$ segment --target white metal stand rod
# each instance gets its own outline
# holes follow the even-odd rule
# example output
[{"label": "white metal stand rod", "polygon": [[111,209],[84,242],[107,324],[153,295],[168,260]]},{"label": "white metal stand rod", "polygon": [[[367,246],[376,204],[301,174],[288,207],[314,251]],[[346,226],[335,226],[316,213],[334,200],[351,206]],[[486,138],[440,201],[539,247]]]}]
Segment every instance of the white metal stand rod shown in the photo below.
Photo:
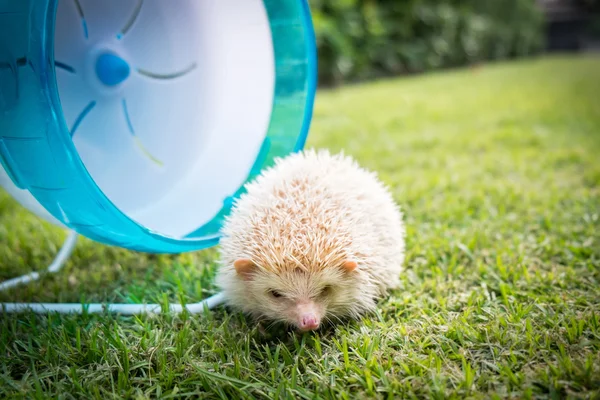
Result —
[{"label": "white metal stand rod", "polygon": [[[54,260],[47,269],[45,273],[56,273],[62,268],[70,256],[74,249],[77,241],[77,232],[71,231]],[[23,284],[38,280],[42,274],[37,272],[33,272],[28,274],[5,281],[0,284],[0,292],[14,287]]]},{"label": "white metal stand rod", "polygon": [[[0,313],[13,313],[29,311],[42,314],[50,312],[54,312],[66,314],[73,313],[99,313],[107,311],[126,315],[130,315],[146,313],[160,313],[163,307],[159,304],[104,304],[96,303],[90,304],[68,303],[0,303]],[[224,297],[222,293],[218,293],[198,303],[194,303],[183,306],[179,304],[169,304],[169,310],[178,313],[182,312],[184,308],[189,312],[194,314],[201,313],[205,306],[209,309],[213,309],[224,302]],[[76,232],[71,231],[62,247],[51,265],[47,268],[46,273],[56,273],[62,268],[68,259],[75,247],[78,236]],[[39,279],[43,275],[37,272],[33,272],[28,274],[0,283],[0,291],[6,290],[15,286],[31,282]]]},{"label": "white metal stand rod", "polygon": [[[2,303],[0,309],[0,313],[13,313],[30,311],[36,313],[43,314],[51,312],[55,312],[63,314],[82,313],[102,313],[106,311],[126,315],[130,315],[150,313],[160,313],[162,309],[161,304],[106,304],[94,303],[90,304],[68,303]],[[177,304],[170,304],[168,309],[172,312],[181,313],[184,309],[193,314],[201,313],[205,306],[210,310],[223,303],[224,298],[222,293],[218,293],[198,303],[194,303],[184,306]]]}]

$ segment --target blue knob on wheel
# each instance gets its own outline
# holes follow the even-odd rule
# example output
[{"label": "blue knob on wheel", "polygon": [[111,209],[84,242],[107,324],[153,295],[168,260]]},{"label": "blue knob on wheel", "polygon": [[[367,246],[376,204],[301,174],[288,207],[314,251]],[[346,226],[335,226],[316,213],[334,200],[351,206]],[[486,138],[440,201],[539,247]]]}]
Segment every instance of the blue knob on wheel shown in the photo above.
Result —
[{"label": "blue knob on wheel", "polygon": [[116,86],[126,80],[130,73],[130,68],[127,62],[118,56],[110,53],[104,53],[99,56],[96,62],[96,73],[100,81],[107,86]]}]

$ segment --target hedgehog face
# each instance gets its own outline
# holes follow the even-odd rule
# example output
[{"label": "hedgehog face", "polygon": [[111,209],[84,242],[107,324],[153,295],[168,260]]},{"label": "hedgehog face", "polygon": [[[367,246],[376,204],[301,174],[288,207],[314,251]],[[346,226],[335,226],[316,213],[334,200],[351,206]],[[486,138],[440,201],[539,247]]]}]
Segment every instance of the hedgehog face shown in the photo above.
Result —
[{"label": "hedgehog face", "polygon": [[357,266],[355,262],[349,260],[341,267],[335,267],[314,271],[307,269],[295,268],[285,269],[277,272],[258,268],[248,260],[239,260],[234,264],[239,277],[245,281],[245,286],[250,295],[248,301],[253,303],[252,308],[262,316],[269,319],[282,321],[291,325],[302,331],[315,330],[319,328],[323,320],[333,317],[341,317],[345,312],[340,305],[347,305],[355,293],[351,293],[357,286],[355,281],[354,270]]}]

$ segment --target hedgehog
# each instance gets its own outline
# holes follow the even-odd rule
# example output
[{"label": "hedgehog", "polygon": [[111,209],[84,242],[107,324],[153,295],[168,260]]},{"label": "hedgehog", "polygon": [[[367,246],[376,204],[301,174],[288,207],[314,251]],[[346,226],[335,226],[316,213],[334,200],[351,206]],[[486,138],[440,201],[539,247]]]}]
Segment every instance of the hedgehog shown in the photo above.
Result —
[{"label": "hedgehog", "polygon": [[400,285],[400,275],[403,269],[405,246],[405,231],[402,212],[387,187],[380,181],[375,173],[360,167],[356,161],[343,153],[332,154],[326,150],[312,149],[294,153],[286,157],[276,159],[273,166],[266,169],[254,180],[245,185],[245,192],[234,203],[223,224],[216,284],[223,292],[226,305],[262,321],[281,322],[300,331],[316,330],[324,323],[359,317],[374,310],[379,300]]}]

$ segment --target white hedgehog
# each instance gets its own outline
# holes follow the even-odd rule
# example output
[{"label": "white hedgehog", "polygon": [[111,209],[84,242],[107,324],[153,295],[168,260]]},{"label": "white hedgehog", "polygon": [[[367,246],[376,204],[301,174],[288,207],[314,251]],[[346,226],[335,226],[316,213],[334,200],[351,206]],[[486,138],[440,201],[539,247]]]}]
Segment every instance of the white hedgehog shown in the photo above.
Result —
[{"label": "white hedgehog", "polygon": [[222,229],[223,236],[220,243],[221,263],[217,276],[217,284],[223,291],[227,304],[255,317],[284,322],[302,330],[318,329],[321,321],[359,316],[374,309],[379,298],[387,294],[388,289],[397,287],[404,260],[405,234],[401,211],[386,188],[373,173],[361,168],[354,160],[342,154],[332,155],[325,151],[310,150],[278,159],[275,164],[246,186],[247,191],[236,202]]}]

